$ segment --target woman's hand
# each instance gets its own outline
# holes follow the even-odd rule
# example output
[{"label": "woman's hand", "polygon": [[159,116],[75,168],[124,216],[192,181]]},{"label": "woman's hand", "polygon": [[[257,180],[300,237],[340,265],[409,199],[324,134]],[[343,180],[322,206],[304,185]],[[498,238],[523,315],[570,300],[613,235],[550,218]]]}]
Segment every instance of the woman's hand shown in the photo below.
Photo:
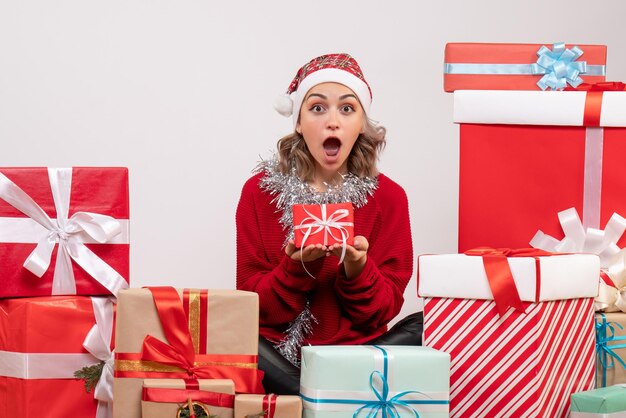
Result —
[{"label": "woman's hand", "polygon": [[287,246],[285,247],[285,251],[288,256],[294,260],[297,261],[309,262],[320,258],[326,256],[328,252],[325,246],[321,244],[315,244],[309,245],[302,249],[297,249],[293,240],[289,240]]},{"label": "woman's hand", "polygon": [[[359,275],[365,266],[367,259],[367,252],[369,247],[369,243],[365,237],[361,236],[356,236],[354,239],[354,246],[346,245],[346,251],[343,262],[346,275],[349,279],[353,278]],[[334,244],[328,247],[328,251],[338,257],[341,257],[342,249],[342,244]]]}]

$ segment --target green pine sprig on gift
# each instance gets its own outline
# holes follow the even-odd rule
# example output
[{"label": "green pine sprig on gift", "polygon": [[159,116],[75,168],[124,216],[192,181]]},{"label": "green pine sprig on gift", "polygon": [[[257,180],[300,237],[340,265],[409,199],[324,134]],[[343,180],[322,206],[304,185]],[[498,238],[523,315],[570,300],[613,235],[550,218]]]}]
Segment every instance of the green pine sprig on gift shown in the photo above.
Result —
[{"label": "green pine sprig on gift", "polygon": [[[195,418],[218,418],[218,416],[213,414],[208,415],[206,411],[202,406],[197,404],[193,404],[193,407]],[[191,416],[189,407],[185,404],[179,408],[179,412],[177,416],[179,418],[190,418]]]},{"label": "green pine sprig on gift", "polygon": [[263,418],[266,414],[267,416],[267,411],[263,411],[261,412],[256,414],[246,415],[245,418]]},{"label": "green pine sprig on gift", "polygon": [[84,380],[85,384],[85,389],[87,393],[90,393],[96,386],[102,374],[105,363],[103,361],[98,364],[84,367],[73,373],[76,378]]}]

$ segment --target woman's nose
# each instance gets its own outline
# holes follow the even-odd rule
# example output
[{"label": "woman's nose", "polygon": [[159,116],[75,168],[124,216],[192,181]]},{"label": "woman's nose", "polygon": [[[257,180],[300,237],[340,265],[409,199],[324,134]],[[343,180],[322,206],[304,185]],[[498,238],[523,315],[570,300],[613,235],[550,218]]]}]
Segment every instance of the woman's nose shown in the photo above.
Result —
[{"label": "woman's nose", "polygon": [[328,116],[327,125],[329,129],[336,129],[339,127],[339,123],[338,112],[336,111],[330,111],[329,113],[328,111]]}]

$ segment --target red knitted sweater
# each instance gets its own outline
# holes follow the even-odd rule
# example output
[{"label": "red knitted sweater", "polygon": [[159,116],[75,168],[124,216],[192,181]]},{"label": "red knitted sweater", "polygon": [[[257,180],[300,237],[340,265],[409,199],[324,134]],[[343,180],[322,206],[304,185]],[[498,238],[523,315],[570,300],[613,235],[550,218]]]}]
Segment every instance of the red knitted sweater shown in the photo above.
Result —
[{"label": "red knitted sweater", "polygon": [[359,344],[385,333],[388,322],[398,314],[403,303],[403,293],[412,274],[413,255],[407,198],[403,188],[382,174],[378,174],[378,187],[365,206],[354,210],[355,235],[363,235],[369,242],[368,258],[364,269],[359,276],[349,280],[335,256],[326,257],[307,263],[307,268],[317,279],[312,279],[305,271],[300,263],[286,256],[283,245],[286,233],[279,223],[280,213],[271,201],[273,196],[259,188],[259,182],[264,174],[259,172],[244,184],[236,215],[237,231],[237,289],[258,292],[260,301],[260,334],[273,342],[281,340],[288,325],[302,312],[308,296],[311,310],[317,321],[307,342],[314,345],[333,344]]}]

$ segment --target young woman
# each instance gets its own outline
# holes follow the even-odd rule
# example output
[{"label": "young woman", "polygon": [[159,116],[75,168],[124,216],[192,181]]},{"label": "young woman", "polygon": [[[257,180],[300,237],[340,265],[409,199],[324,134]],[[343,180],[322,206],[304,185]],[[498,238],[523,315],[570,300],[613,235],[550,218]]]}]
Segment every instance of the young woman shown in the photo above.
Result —
[{"label": "young woman", "polygon": [[[373,124],[368,118],[372,96],[358,63],[347,54],[330,54],[315,58],[300,69],[276,109],[285,116],[293,116],[294,132],[278,140],[278,156],[261,164],[256,174],[245,183],[237,210],[237,289],[258,292],[260,303],[260,330],[259,367],[265,371],[264,387],[269,392],[284,394],[299,393],[299,350],[301,345],[354,344],[389,344],[420,345],[422,324],[421,313],[408,316],[388,332],[386,324],[399,313],[403,303],[403,293],[412,273],[413,257],[407,198],[404,189],[376,169],[377,156],[385,144],[385,128]],[[351,202],[354,207],[354,246],[346,246],[344,260],[339,264],[343,246],[336,244],[326,247],[320,244],[298,248],[294,246],[291,208],[293,204],[336,203]]]}]

